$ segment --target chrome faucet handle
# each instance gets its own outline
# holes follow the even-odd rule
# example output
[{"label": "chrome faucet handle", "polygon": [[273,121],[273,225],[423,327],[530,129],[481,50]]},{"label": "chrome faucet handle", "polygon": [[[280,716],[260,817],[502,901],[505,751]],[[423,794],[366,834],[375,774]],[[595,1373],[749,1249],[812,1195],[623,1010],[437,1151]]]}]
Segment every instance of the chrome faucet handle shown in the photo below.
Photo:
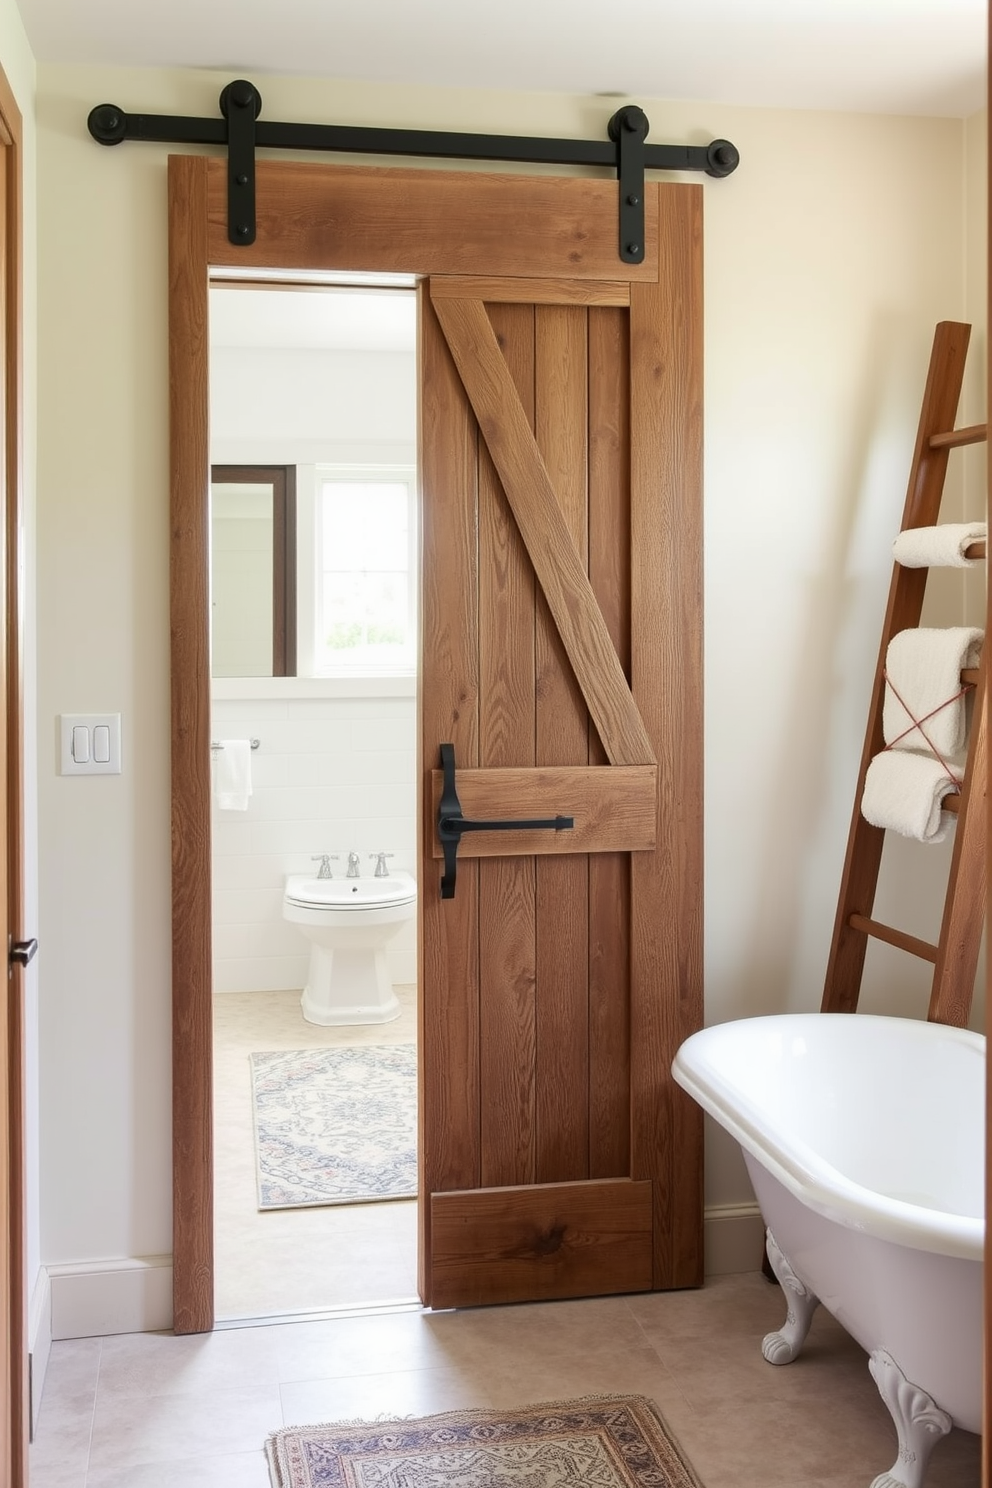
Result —
[{"label": "chrome faucet handle", "polygon": [[386,859],[395,856],[395,853],[379,852],[374,852],[369,855],[371,859],[376,859],[376,866],[373,877],[378,878],[388,877],[388,870],[386,866]]},{"label": "chrome faucet handle", "polygon": [[352,851],[348,853],[346,877],[351,878],[358,878],[360,875],[360,858],[357,852]]},{"label": "chrome faucet handle", "polygon": [[312,855],[312,861],[321,863],[317,875],[318,879],[331,879],[333,875],[330,866],[331,859],[337,860],[338,855],[321,854],[319,855]]}]

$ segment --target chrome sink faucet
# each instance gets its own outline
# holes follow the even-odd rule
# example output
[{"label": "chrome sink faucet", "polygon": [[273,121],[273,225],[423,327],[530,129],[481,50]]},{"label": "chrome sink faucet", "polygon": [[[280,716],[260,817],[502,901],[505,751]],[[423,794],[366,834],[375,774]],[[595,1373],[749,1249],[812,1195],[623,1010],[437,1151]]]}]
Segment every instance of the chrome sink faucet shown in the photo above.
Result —
[{"label": "chrome sink faucet", "polygon": [[357,852],[348,852],[346,877],[351,878],[358,878],[360,875],[360,859]]},{"label": "chrome sink faucet", "polygon": [[373,876],[377,878],[389,877],[389,871],[386,865],[386,859],[395,855],[392,853],[382,852],[370,853],[370,858],[376,860],[376,865]]},{"label": "chrome sink faucet", "polygon": [[313,856],[312,861],[319,861],[320,865],[317,875],[317,879],[331,879],[333,875],[330,866],[330,861],[333,856],[336,860],[337,855],[320,854]]}]

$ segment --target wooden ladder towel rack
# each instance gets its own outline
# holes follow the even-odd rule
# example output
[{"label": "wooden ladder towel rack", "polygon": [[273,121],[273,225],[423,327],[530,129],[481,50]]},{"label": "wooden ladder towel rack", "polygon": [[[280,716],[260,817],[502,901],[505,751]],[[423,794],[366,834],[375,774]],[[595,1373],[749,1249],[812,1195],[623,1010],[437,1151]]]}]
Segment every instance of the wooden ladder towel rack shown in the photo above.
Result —
[{"label": "wooden ladder towel rack", "polygon": [[[934,945],[872,918],[885,832],[860,815],[867,766],[885,748],[882,723],[885,687],[884,670],[889,642],[900,631],[920,625],[929,569],[894,565],[885,616],[821,1008],[823,1012],[854,1012],[858,1005],[868,939],[874,937],[935,964],[927,1020],[964,1026],[969,1018],[985,911],[986,772],[985,655],[977,668],[962,673],[962,682],[975,688],[966,765],[961,792],[943,798],[943,809],[956,812],[957,820],[939,938]],[[942,321],[936,328],[901,530],[937,524],[950,450],[987,440],[985,424],[954,430],[971,328],[965,324]],[[981,541],[966,549],[967,557],[985,557],[986,543]]]}]

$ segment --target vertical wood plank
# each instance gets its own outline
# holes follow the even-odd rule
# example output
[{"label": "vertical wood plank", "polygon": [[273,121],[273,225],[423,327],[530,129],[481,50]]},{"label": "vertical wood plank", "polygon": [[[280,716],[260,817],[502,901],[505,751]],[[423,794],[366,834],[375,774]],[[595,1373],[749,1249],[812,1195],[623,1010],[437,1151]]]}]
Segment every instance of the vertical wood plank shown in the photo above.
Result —
[{"label": "vertical wood plank", "polygon": [[[586,856],[549,856],[536,859],[538,932],[536,1085],[538,1132],[536,1182],[561,1182],[588,1177],[588,1104],[589,1034],[588,976],[589,868]],[[536,310],[535,377],[535,432],[538,445],[576,550],[588,567],[587,443],[588,409],[587,311],[582,307],[538,306]],[[543,595],[538,599],[536,659],[536,763],[543,765],[588,763],[589,714]]]},{"label": "vertical wood plank", "polygon": [[[629,854],[593,854],[589,860],[589,1171],[592,1178],[610,1177],[630,1171],[630,863]],[[626,676],[630,676],[630,522],[629,315],[626,309],[592,309],[589,315],[589,567],[592,586]],[[594,727],[590,726],[590,764],[604,765],[607,759]]]},{"label": "vertical wood plank", "polygon": [[987,903],[986,853],[988,761],[986,715],[988,661],[984,659],[975,695],[968,755],[950,865],[927,1019],[966,1028],[970,1017]]},{"label": "vertical wood plank", "polygon": [[482,1181],[479,1118],[479,971],[478,862],[458,862],[456,897],[441,901],[439,870],[432,856],[435,828],[431,813],[431,771],[439,765],[439,744],[453,741],[457,761],[466,767],[479,764],[479,688],[477,483],[478,431],[427,294],[418,294],[419,436],[421,507],[421,648],[431,664],[420,666],[418,777],[421,782],[419,828],[418,1034],[420,1057],[419,1114],[419,1283],[423,1301],[431,1304],[430,1194],[438,1191],[475,1187]]},{"label": "vertical wood plank", "polygon": [[659,760],[658,851],[632,857],[631,1047],[632,1051],[632,1177],[655,1176],[655,1287],[698,1285],[702,1279],[702,1117],[699,1107],[673,1083],[669,1065],[681,1041],[702,1024],[702,201],[700,186],[665,187],[659,285],[631,285],[631,410],[632,688]]},{"label": "vertical wood plank", "polygon": [[[992,1488],[992,1062],[986,1059],[985,1156],[985,1229],[983,1298],[984,1312],[982,1460],[982,1488]],[[992,882],[992,790],[989,775],[992,765],[986,760],[986,883]],[[992,238],[992,109],[988,109],[986,131],[987,166],[986,231]],[[986,519],[992,524],[992,462],[988,462],[986,477]],[[985,1008],[992,1006],[992,956],[986,962],[985,989]],[[986,740],[992,726],[992,688],[987,688],[984,701]],[[986,377],[986,412],[987,428],[992,435],[992,378]],[[987,584],[986,607],[986,638],[992,637],[992,585]],[[986,289],[992,291],[992,255],[986,254]],[[992,28],[992,0],[988,9],[988,23]]]},{"label": "vertical wood plank", "polygon": [[[535,1181],[535,993],[536,971],[535,867],[533,858],[500,858],[480,862],[480,891],[485,929],[482,946],[482,1185],[505,1186]],[[535,705],[535,576],[487,449],[480,447],[480,609],[482,706],[480,764],[495,767],[534,765]],[[528,305],[497,305],[489,308],[493,329],[529,421],[534,417],[534,309]]]},{"label": "vertical wood plank", "polygon": [[172,732],[174,1283],[174,1329],[178,1333],[207,1331],[213,1326],[212,1027],[210,777],[209,535],[208,346],[206,159],[181,156],[169,159],[170,389],[171,525],[170,590],[172,640],[171,708]]}]

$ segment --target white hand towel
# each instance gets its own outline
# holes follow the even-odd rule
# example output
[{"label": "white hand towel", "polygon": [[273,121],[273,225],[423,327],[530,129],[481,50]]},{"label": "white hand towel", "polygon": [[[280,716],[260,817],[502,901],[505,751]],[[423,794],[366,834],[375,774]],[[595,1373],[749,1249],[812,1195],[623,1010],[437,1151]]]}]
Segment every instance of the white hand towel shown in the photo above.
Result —
[{"label": "white hand towel", "polygon": [[987,523],[979,521],[967,523],[948,523],[932,526],[906,529],[899,533],[893,544],[893,557],[902,566],[914,568],[937,566],[972,567],[982,562],[980,558],[965,558],[965,550],[973,542],[986,540],[987,534]]},{"label": "white hand towel", "polygon": [[251,770],[251,748],[249,739],[228,739],[220,741],[221,747],[213,751],[214,767],[214,785],[217,804],[220,810],[247,810],[249,799],[252,793]]},{"label": "white hand towel", "polygon": [[961,692],[960,674],[963,668],[976,666],[984,637],[983,630],[967,627],[953,627],[942,629],[907,629],[894,636],[887,649],[886,664],[887,683],[883,703],[883,734],[885,743],[901,750],[936,751],[945,758],[959,754],[966,745],[968,718],[964,695],[951,704],[949,700]]},{"label": "white hand towel", "polygon": [[954,819],[951,813],[941,811],[941,802],[946,795],[960,789],[934,757],[901,750],[888,750],[872,758],[867,771],[861,807],[863,817],[874,826],[897,831],[902,835],[933,844],[944,840]]}]

